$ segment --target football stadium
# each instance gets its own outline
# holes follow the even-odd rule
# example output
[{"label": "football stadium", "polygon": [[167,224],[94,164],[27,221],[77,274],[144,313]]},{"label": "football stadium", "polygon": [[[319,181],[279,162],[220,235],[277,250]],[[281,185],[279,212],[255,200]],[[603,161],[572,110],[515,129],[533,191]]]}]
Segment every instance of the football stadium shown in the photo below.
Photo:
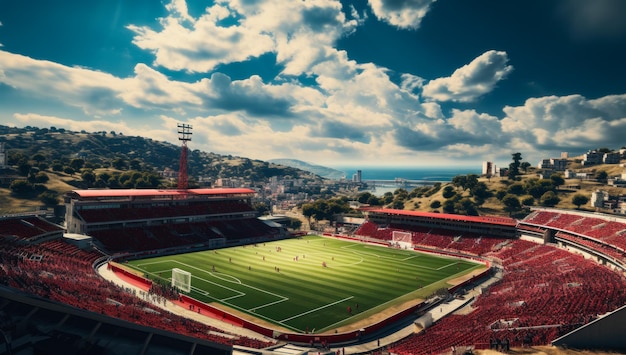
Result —
[{"label": "football stadium", "polygon": [[43,214],[5,216],[0,219],[2,300],[2,336],[0,350],[4,353],[44,353],[61,348],[67,353],[304,354],[434,354],[467,353],[484,349],[501,350],[547,345],[578,349],[625,350],[620,337],[624,332],[626,220],[602,214],[538,208],[522,220],[492,216],[478,217],[388,209],[367,209],[365,221],[346,234],[310,233],[291,234],[275,223],[259,219],[250,203],[255,191],[243,188],[127,190],[75,190],[65,194],[66,226],[53,225]]}]

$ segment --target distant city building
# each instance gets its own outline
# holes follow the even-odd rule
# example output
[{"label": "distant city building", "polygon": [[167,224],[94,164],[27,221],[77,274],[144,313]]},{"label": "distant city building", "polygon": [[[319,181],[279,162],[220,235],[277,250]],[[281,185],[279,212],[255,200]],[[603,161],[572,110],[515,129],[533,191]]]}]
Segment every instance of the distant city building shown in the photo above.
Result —
[{"label": "distant city building", "polygon": [[550,161],[554,170],[559,171],[565,171],[567,167],[568,161],[566,158],[551,158]]},{"label": "distant city building", "polygon": [[540,169],[547,169],[557,171],[565,171],[567,167],[568,160],[564,158],[551,158],[549,159],[542,159],[539,163],[537,167]]},{"label": "distant city building", "polygon": [[591,175],[588,173],[583,173],[585,172],[578,173],[571,170],[565,170],[564,177],[567,179],[590,179]]},{"label": "distant city building", "polygon": [[616,152],[617,153],[606,153],[603,155],[602,162],[605,164],[620,164],[621,154]]},{"label": "distant city building", "polygon": [[361,183],[362,181],[362,172],[361,170],[357,170],[355,174],[353,174],[352,181],[357,183]]},{"label": "distant city building", "polygon": [[551,167],[550,159],[543,159],[538,163],[537,168],[540,169],[550,169]]},{"label": "distant city building", "polygon": [[562,159],[568,159],[569,157],[568,152],[561,152],[560,157]]},{"label": "distant city building", "polygon": [[595,190],[597,191],[592,192],[591,198],[589,203],[592,207],[603,208],[604,206],[604,202],[609,200],[609,194],[605,191],[599,190]]},{"label": "distant city building", "polygon": [[593,150],[594,151],[589,151],[583,155],[583,158],[582,165],[585,166],[600,164],[602,163],[603,158],[603,154],[597,151]]},{"label": "distant city building", "polygon": [[493,162],[487,161],[483,161],[482,166],[482,175],[488,176],[496,176],[497,174],[496,166]]}]

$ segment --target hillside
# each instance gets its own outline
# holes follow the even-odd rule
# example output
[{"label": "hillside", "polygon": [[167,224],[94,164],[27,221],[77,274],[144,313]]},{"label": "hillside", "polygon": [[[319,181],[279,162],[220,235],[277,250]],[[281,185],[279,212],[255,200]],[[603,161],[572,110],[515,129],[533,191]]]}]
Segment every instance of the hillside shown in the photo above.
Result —
[{"label": "hillside", "polygon": [[300,160],[292,159],[272,159],[267,161],[270,163],[286,166],[310,172],[321,177],[329,179],[337,180],[345,177],[346,173],[338,170],[323,166],[310,164],[306,162]]},{"label": "hillside", "polygon": [[[594,179],[585,180],[579,179],[565,179],[563,185],[558,187],[555,192],[560,201],[553,207],[563,209],[574,209],[578,208],[572,202],[572,197],[577,194],[583,195],[590,199],[593,192],[600,189],[609,192],[611,196],[626,195],[626,188],[613,187],[599,182]],[[485,183],[491,196],[485,199],[484,203],[477,208],[479,215],[511,215],[505,209],[504,203],[496,197],[498,191],[509,191],[511,184],[524,184],[533,179],[539,180],[533,168],[533,171],[520,176],[518,181],[512,181],[505,177],[490,178],[480,177],[479,182]],[[448,199],[444,197],[444,190],[447,185],[453,187],[456,194],[463,198],[472,199],[470,191],[465,191],[451,183],[442,184],[441,188],[431,196],[410,198],[403,204],[406,210],[433,211],[442,212],[442,208],[431,208],[432,201],[438,201],[442,204]],[[592,173],[605,170],[609,176],[619,175],[625,168],[615,165],[598,165],[575,171]],[[580,210],[596,211],[587,204],[580,206]],[[533,204],[526,207],[541,207],[539,199],[535,198]],[[521,201],[525,198],[532,197],[527,194],[515,195]],[[523,209],[513,214],[523,218]]]},{"label": "hillside", "polygon": [[[44,191],[57,199],[70,189],[93,187],[175,187],[175,178],[167,179],[160,179],[159,174],[165,171],[173,172],[178,171],[181,147],[169,143],[157,141],[148,138],[128,136],[114,132],[76,132],[54,127],[41,129],[34,127],[17,128],[0,125],[0,142],[4,142],[7,155],[7,164],[11,169],[0,170],[0,176],[4,182],[0,186],[0,213],[14,213],[32,211],[42,206],[40,195]],[[321,184],[323,179],[313,173],[291,167],[243,157],[228,156],[191,149],[188,154],[188,170],[190,187],[205,186],[205,181],[211,182],[221,178],[242,181],[244,177],[249,184],[262,184],[268,181],[270,177],[290,177]],[[16,178],[34,180],[39,172],[45,173],[47,181],[37,183],[35,191],[16,199],[9,189],[8,182]],[[107,180],[103,183],[99,180],[92,184],[85,184],[81,175],[85,171],[93,172],[94,176],[106,176]],[[111,178],[120,177],[115,186],[108,184]]]}]

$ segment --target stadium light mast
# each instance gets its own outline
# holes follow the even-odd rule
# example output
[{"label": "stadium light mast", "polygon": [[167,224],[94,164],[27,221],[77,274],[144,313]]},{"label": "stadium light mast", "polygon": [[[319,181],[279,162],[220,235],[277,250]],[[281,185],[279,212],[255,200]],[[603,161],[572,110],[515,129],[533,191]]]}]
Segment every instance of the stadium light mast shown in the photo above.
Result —
[{"label": "stadium light mast", "polygon": [[178,130],[179,140],[182,141],[182,148],[179,165],[178,182],[177,189],[187,189],[188,187],[187,159],[188,151],[187,146],[187,142],[191,140],[191,134],[192,125],[179,123],[177,126]]}]

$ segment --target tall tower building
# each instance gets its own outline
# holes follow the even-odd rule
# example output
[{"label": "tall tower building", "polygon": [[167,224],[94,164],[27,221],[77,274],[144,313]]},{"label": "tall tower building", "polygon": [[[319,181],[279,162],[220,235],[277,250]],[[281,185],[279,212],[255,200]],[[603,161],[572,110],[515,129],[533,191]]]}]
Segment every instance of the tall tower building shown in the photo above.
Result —
[{"label": "tall tower building", "polygon": [[482,175],[488,176],[488,177],[497,175],[496,174],[496,166],[493,162],[487,161],[483,161],[482,168]]},{"label": "tall tower building", "polygon": [[352,180],[354,182],[361,183],[362,181],[362,172],[361,170],[357,170],[357,172],[353,175]]}]

